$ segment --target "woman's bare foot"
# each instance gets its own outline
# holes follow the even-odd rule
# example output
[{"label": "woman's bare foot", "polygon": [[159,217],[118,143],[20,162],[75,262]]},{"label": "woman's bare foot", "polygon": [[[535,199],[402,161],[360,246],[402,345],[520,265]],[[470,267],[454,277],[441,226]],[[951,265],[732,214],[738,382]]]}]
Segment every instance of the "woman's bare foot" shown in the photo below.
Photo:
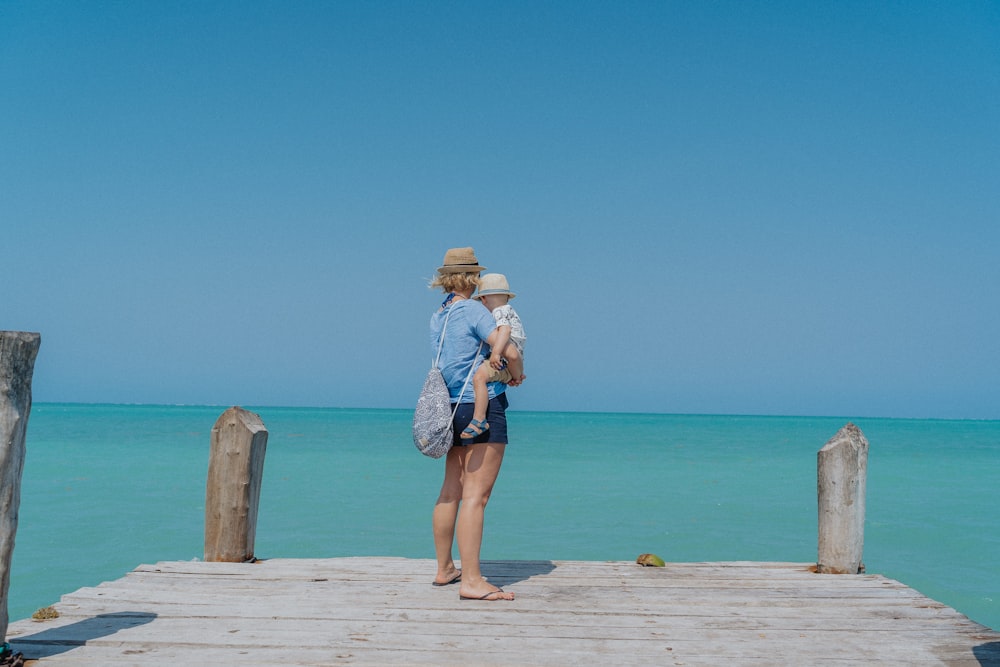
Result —
[{"label": "woman's bare foot", "polygon": [[461,571],[452,566],[449,570],[439,571],[435,579],[431,584],[435,586],[445,586],[459,582],[461,579]]},{"label": "woman's bare foot", "polygon": [[479,582],[466,582],[463,580],[460,590],[460,599],[467,600],[483,600],[488,601],[503,600],[514,601],[515,595],[511,592],[507,592],[502,589],[488,583],[485,578],[480,578]]}]

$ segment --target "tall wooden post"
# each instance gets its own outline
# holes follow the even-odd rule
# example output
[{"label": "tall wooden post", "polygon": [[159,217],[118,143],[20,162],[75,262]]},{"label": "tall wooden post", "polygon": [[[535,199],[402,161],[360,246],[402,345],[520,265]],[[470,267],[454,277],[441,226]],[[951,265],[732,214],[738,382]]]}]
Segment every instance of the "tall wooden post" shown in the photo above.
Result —
[{"label": "tall wooden post", "polygon": [[268,432],[259,416],[239,407],[230,407],[219,417],[211,432],[211,445],[206,494],[205,545],[204,561],[245,562],[254,560],[254,544],[260,492]]},{"label": "tall wooden post", "polygon": [[18,519],[21,483],[26,450],[25,439],[32,399],[31,386],[35,361],[40,344],[40,335],[35,333],[0,331],[0,645],[4,641],[9,624],[8,597],[11,565]]},{"label": "tall wooden post", "polygon": [[817,571],[821,573],[838,574],[856,574],[864,571],[863,556],[867,466],[869,443],[859,428],[852,423],[848,423],[818,451],[818,552]]}]

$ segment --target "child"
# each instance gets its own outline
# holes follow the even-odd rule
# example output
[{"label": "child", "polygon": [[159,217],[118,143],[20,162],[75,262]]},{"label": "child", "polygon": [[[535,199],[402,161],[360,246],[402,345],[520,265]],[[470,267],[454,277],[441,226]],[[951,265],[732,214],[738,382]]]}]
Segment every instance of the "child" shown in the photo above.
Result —
[{"label": "child", "polygon": [[489,359],[481,364],[473,376],[474,400],[474,410],[473,419],[461,435],[463,440],[472,440],[489,429],[489,424],[485,421],[489,397],[487,386],[488,382],[502,382],[516,387],[525,379],[523,372],[523,353],[526,336],[520,318],[508,302],[517,295],[510,291],[506,277],[501,274],[486,274],[481,277],[478,293],[472,298],[478,299],[491,311],[498,325],[496,343],[492,347]]}]

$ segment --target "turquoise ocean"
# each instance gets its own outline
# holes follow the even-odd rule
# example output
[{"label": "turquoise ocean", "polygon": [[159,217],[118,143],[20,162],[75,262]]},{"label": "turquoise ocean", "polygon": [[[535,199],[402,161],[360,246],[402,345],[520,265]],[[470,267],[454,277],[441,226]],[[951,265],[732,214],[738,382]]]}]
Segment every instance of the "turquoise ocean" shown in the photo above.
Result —
[{"label": "turquoise ocean", "polygon": [[[817,549],[816,455],[818,450],[848,421],[858,424],[870,442],[864,562],[868,571],[894,578],[992,628],[1000,630],[1000,422],[858,418],[522,412],[509,411],[510,446],[487,515],[483,559],[634,560],[639,553],[654,552],[670,562],[751,560],[814,563]],[[9,593],[10,620],[22,619],[76,589],[121,577],[140,564],[203,557],[204,503],[210,432],[223,407],[57,404],[36,402],[30,415],[19,519]],[[442,476],[442,463],[419,455],[410,437],[411,410],[245,407],[260,415],[269,431],[255,547],[257,557],[395,556],[433,558],[429,518]]]}]

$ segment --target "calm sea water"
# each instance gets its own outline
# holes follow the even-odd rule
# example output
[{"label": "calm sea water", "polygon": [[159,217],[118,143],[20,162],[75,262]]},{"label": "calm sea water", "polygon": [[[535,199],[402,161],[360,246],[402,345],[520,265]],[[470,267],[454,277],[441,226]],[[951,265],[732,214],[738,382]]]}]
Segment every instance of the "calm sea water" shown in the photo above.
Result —
[{"label": "calm sea water", "polygon": [[[639,553],[654,552],[669,562],[742,560],[816,562],[816,452],[848,421],[855,421],[870,441],[865,560],[867,570],[894,578],[994,629],[1000,628],[1000,529],[997,518],[1000,477],[1000,422],[780,417],[517,412],[509,412],[512,441],[488,512],[484,559],[633,560]],[[224,408],[202,407],[35,404],[30,417],[27,454],[9,598],[11,620],[22,619],[77,588],[119,578],[139,564],[203,557],[204,502],[210,430]],[[258,557],[399,556],[431,559],[430,513],[441,479],[441,462],[421,457],[411,443],[409,410],[249,408],[261,416],[269,432],[255,551]]]}]

